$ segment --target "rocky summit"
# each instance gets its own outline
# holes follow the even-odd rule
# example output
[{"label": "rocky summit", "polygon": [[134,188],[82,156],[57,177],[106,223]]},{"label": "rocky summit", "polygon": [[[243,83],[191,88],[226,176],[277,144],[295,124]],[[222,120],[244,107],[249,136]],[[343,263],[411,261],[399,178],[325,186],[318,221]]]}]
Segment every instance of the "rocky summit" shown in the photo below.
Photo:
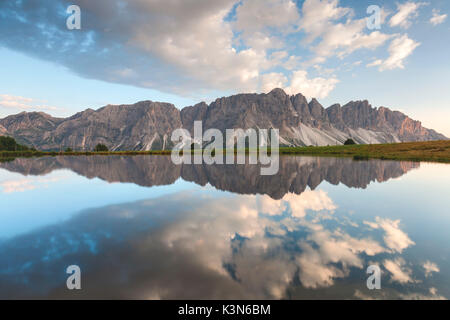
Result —
[{"label": "rocky summit", "polygon": [[447,140],[445,136],[434,131],[423,127],[419,121],[415,121],[404,114],[384,107],[374,108],[366,101],[352,101],[343,106],[336,104],[325,109],[315,98],[309,101],[301,94],[289,96],[281,89],[275,89],[266,94],[241,94],[220,98],[210,104],[202,103],[179,110],[172,104],[148,101],[144,101],[131,105],[109,105],[97,110],[87,109],[68,118],[56,118],[41,112],[23,112],[0,120],[0,134],[13,137],[20,143],[42,150],[61,150],[69,147],[75,150],[91,150],[99,143],[107,145],[110,150],[168,150],[174,145],[169,139],[175,129],[184,128],[193,133],[194,121],[202,121],[204,130],[216,128],[222,131],[226,129],[272,129],[280,129],[280,144],[286,146],[322,146],[343,144],[349,137],[361,144],[369,144],[418,141]]}]

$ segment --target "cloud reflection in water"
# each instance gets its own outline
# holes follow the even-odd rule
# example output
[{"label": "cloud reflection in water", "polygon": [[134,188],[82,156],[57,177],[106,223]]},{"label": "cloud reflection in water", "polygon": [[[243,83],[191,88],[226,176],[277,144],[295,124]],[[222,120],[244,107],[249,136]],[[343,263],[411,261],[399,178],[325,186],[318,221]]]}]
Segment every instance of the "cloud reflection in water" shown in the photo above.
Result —
[{"label": "cloud reflection in water", "polygon": [[[336,206],[325,191],[308,191],[300,195],[287,194],[282,200],[275,200],[267,196],[235,195],[216,196],[204,191],[182,192],[161,198],[88,210],[63,223],[50,226],[0,243],[0,294],[1,298],[30,297],[49,298],[74,297],[73,293],[66,290],[64,268],[71,264],[79,264],[82,270],[83,290],[78,294],[84,298],[135,298],[139,299],[224,298],[228,299],[245,298],[270,299],[295,298],[292,294],[295,290],[308,290],[338,286],[337,280],[349,277],[354,269],[364,278],[368,260],[395,254],[389,246],[392,229],[384,230],[384,243],[370,233],[361,235],[359,231],[335,214]],[[399,222],[390,226],[407,237],[399,228]],[[335,227],[330,228],[326,221],[333,221]],[[393,269],[386,266],[396,280]],[[361,287],[365,285],[365,281],[358,281]],[[382,223],[378,218],[373,223]]]}]

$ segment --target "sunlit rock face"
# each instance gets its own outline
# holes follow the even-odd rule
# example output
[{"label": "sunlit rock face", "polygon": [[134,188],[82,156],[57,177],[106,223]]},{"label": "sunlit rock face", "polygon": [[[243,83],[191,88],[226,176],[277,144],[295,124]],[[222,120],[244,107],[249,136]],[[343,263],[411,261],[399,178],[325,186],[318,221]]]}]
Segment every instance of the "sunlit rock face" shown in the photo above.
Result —
[{"label": "sunlit rock face", "polygon": [[0,168],[26,175],[43,175],[57,169],[69,169],[88,178],[99,178],[109,182],[128,182],[143,186],[168,185],[173,183],[179,178],[204,186],[208,183],[217,189],[242,194],[264,194],[276,199],[281,199],[288,193],[300,194],[308,188],[315,190],[323,181],[336,185],[341,183],[349,187],[358,188],[365,188],[372,182],[380,182],[399,177],[411,170],[419,167],[420,163],[410,162],[386,161],[373,160],[367,161],[355,161],[343,158],[280,157],[280,165],[278,173],[273,176],[260,176],[261,165],[244,164],[222,165],[186,165],[174,165],[169,156],[137,156],[133,157],[121,156],[83,156],[73,157],[63,156],[61,157],[48,157],[36,159],[17,159],[11,162],[0,163]]},{"label": "sunlit rock face", "polygon": [[105,144],[112,150],[166,150],[172,147],[171,135],[174,130],[182,127],[193,133],[194,121],[201,121],[205,130],[213,128],[223,131],[236,128],[245,129],[280,129],[280,144],[288,146],[305,146],[314,145],[321,146],[342,144],[349,138],[353,138],[357,143],[369,144],[396,142],[442,140],[447,138],[433,130],[425,129],[420,123],[399,112],[382,107],[374,108],[366,101],[353,101],[341,107],[336,104],[326,109],[315,99],[308,102],[302,94],[289,96],[281,89],[275,89],[267,94],[241,94],[220,98],[208,105],[204,102],[179,110],[173,104],[145,101],[130,105],[109,105],[97,110],[88,109],[69,118],[55,118],[43,113],[23,113],[0,119],[0,134],[10,135],[22,143],[44,150],[59,150],[70,147],[75,150],[91,150],[99,143]]},{"label": "sunlit rock face", "polygon": [[[267,94],[242,94],[230,97],[217,99],[207,107],[203,104],[189,108],[189,114],[195,114],[197,120],[202,120],[205,128],[217,128],[223,130],[227,128],[279,128],[282,144],[299,146],[316,145],[320,146],[341,144],[350,137],[359,143],[375,143],[438,140],[446,138],[442,135],[422,127],[420,122],[411,119],[402,113],[384,108],[374,108],[366,101],[351,102],[343,106],[334,105],[326,109],[314,98],[308,103],[305,97],[300,94],[290,96],[280,89],[275,89]],[[189,127],[189,123],[183,122],[185,126]]]},{"label": "sunlit rock face", "polygon": [[61,119],[55,118],[43,113],[23,113],[0,120],[0,124],[4,126],[8,133],[19,141],[42,150],[62,150],[69,147],[75,150],[93,150],[96,145],[100,143],[107,145],[110,150],[136,150],[169,149],[172,145],[170,137],[175,129],[182,127],[179,110],[171,104],[148,101],[144,101],[131,105],[109,105],[97,110],[89,109],[78,113],[69,118]]}]

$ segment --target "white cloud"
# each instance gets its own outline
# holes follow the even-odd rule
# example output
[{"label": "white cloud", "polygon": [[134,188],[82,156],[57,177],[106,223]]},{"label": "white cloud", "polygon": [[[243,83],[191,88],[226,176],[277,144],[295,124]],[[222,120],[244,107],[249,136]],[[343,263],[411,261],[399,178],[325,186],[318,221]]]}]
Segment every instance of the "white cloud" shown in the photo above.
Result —
[{"label": "white cloud", "polygon": [[[301,92],[311,97],[323,98],[327,96],[339,81],[335,78],[319,72],[316,78],[309,79],[306,72],[316,63],[322,64],[334,56],[343,58],[357,50],[378,48],[393,36],[379,31],[369,32],[366,27],[366,17],[356,18],[353,9],[339,6],[339,0],[305,0],[300,10],[294,0],[174,0],[168,2],[164,0],[123,0],[120,5],[110,6],[110,0],[74,0],[81,6],[85,16],[89,16],[79,33],[69,32],[51,19],[37,19],[35,13],[21,2],[15,2],[8,17],[0,21],[0,27],[8,25],[8,33],[0,37],[1,45],[61,64],[85,77],[149,88],[191,97],[200,96],[204,99],[210,93],[216,95],[217,91],[242,92],[269,91],[269,85],[282,85],[294,93]],[[395,49],[393,57],[380,64],[385,69],[403,67],[401,54]],[[54,4],[48,8],[48,13],[59,12],[61,6]],[[402,22],[392,22],[402,24],[413,16],[411,9]],[[23,110],[29,105],[22,101]],[[13,106],[10,101],[3,106]],[[383,9],[382,19],[387,18]],[[43,25],[36,29],[35,24]],[[30,39],[25,42],[17,39]],[[30,48],[37,49],[30,53]]]},{"label": "white cloud", "polygon": [[[312,48],[316,55],[310,63],[324,63],[328,57],[335,55],[342,58],[346,55],[360,49],[374,49],[382,45],[392,36],[376,31],[366,34],[367,26],[366,19],[351,19],[354,13],[352,9],[338,6],[339,2],[336,0],[308,0],[303,4],[301,29],[305,31],[307,35],[307,41],[311,42],[317,38],[321,38],[320,42]],[[345,17],[346,22],[338,22]],[[383,17],[386,15],[383,10]]]},{"label": "white cloud", "polygon": [[[308,190],[299,195],[287,194],[280,200],[274,200],[267,196],[258,196],[258,211],[267,215],[279,215],[287,210],[290,214],[289,218],[281,220],[281,224],[292,231],[300,226],[308,230],[309,236],[305,239],[300,240],[298,245],[302,250],[301,254],[296,257],[296,262],[299,268],[299,278],[303,285],[308,288],[328,287],[334,284],[334,279],[345,277],[348,273],[350,267],[362,268],[364,264],[362,259],[359,255],[363,253],[369,256],[373,256],[388,250],[370,238],[355,238],[339,230],[333,231],[326,230],[319,222],[320,219],[315,219],[323,212],[332,215],[337,207],[327,193],[321,190],[315,191]],[[308,213],[314,214],[314,218],[309,223],[307,217]]]},{"label": "white cloud", "polygon": [[426,261],[423,265],[424,270],[425,268],[425,276],[427,277],[431,276],[433,272],[440,272],[440,271],[439,267],[435,263],[428,261]]},{"label": "white cloud", "polygon": [[[334,210],[335,206],[324,191],[307,191],[299,195],[292,195],[276,201],[268,196],[243,196],[219,199],[212,199],[210,195],[203,197],[196,197],[195,206],[191,207],[192,195],[172,195],[171,203],[183,202],[183,211],[182,218],[166,227],[159,239],[172,250],[179,250],[192,256],[208,269],[224,276],[229,275],[223,263],[228,262],[234,266],[236,277],[241,280],[238,284],[247,290],[252,290],[259,296],[268,292],[271,298],[280,299],[284,297],[286,289],[291,283],[299,265],[306,268],[304,272],[308,273],[308,265],[312,276],[304,275],[302,281],[312,284],[316,283],[323,284],[337,275],[344,276],[344,271],[335,269],[330,277],[327,273],[330,261],[338,260],[347,266],[352,265],[362,266],[361,260],[355,254],[366,251],[370,254],[378,250],[364,240],[353,239],[343,234],[332,234],[327,231],[315,235],[313,241],[317,241],[323,246],[323,250],[316,253],[314,249],[310,256],[306,254],[297,261],[296,254],[283,249],[283,240],[276,237],[267,237],[267,233],[282,235],[284,230],[290,226],[294,230],[298,229],[306,210],[316,213],[322,210]],[[231,242],[237,234],[246,239],[235,253]],[[266,215],[272,216],[279,215],[290,206],[292,214],[282,220],[267,218]],[[333,242],[339,242],[338,246],[341,250],[329,250]],[[313,232],[321,225],[305,226]],[[314,255],[318,255],[316,264],[309,261]],[[254,272],[254,265],[258,265],[258,272]],[[148,203],[155,203],[151,199]]]},{"label": "white cloud", "polygon": [[401,253],[402,251],[410,246],[415,244],[408,236],[408,235],[399,228],[400,220],[393,220],[376,217],[376,222],[369,222],[365,221],[364,223],[370,227],[376,229],[383,229],[385,232],[384,240],[386,244],[393,252],[397,252]]},{"label": "white cloud", "polygon": [[388,49],[390,56],[385,60],[378,59],[367,65],[369,67],[379,66],[379,71],[398,69],[404,69],[404,60],[413,53],[416,48],[421,44],[411,39],[405,34],[394,39],[391,43]]},{"label": "white cloud", "polygon": [[383,60],[379,59],[376,60],[375,60],[372,62],[367,64],[367,67],[372,67],[379,66],[383,64]]},{"label": "white cloud", "polygon": [[332,212],[337,208],[336,206],[326,192],[320,190],[316,191],[305,191],[299,196],[289,193],[283,197],[283,201],[289,204],[289,206],[292,212],[292,216],[300,218],[305,216],[308,210],[311,210],[315,212],[326,210]]},{"label": "white cloud", "polygon": [[23,192],[33,190],[37,187],[31,181],[24,179],[21,180],[7,181],[0,183],[1,188],[2,186],[3,192],[8,194],[10,193]]},{"label": "white cloud", "polygon": [[269,73],[261,76],[261,90],[266,93],[275,88],[283,88],[287,94],[294,95],[301,92],[307,99],[316,98],[324,98],[328,96],[330,92],[334,89],[339,80],[332,76],[328,78],[319,77],[313,78],[308,78],[308,74],[307,71],[299,70],[293,72],[290,80],[282,73]]},{"label": "white cloud", "polygon": [[386,259],[384,262],[384,266],[391,274],[391,281],[398,282],[402,284],[411,283],[417,282],[411,277],[412,273],[412,272],[409,268],[405,267],[405,262],[402,258],[398,258],[394,260],[390,260]]},{"label": "white cloud", "polygon": [[259,202],[259,210],[265,214],[274,215],[278,215],[288,208],[290,209],[293,217],[300,218],[305,217],[308,211],[312,211],[316,213],[324,210],[332,213],[337,208],[327,193],[321,190],[315,191],[308,190],[298,195],[291,193],[286,194],[281,200],[275,200],[267,196],[262,196],[258,198]]},{"label": "white cloud", "polygon": [[49,106],[37,104],[37,102],[33,99],[19,96],[15,96],[7,94],[0,94],[0,108],[11,109],[19,111],[43,110],[53,111],[60,110],[60,108]]},{"label": "white cloud", "polygon": [[267,215],[274,216],[280,215],[286,208],[286,203],[284,203],[280,200],[276,200],[266,195],[264,195],[256,198],[259,212],[263,213]]},{"label": "white cloud", "polygon": [[440,11],[436,9],[433,9],[433,15],[431,19],[430,18],[430,23],[435,26],[440,24],[444,23],[448,16],[447,14],[440,14]]},{"label": "white cloud", "polygon": [[307,239],[315,243],[316,249],[310,244],[302,241],[299,245],[302,250],[302,254],[297,257],[297,262],[300,268],[299,273],[300,280],[305,287],[310,288],[327,287],[333,285],[335,278],[341,278],[347,276],[349,272],[349,267],[363,268],[363,261],[359,254],[364,253],[370,257],[383,252],[386,250],[375,241],[370,239],[357,239],[339,231],[331,232],[323,229],[321,225],[308,225],[313,232]]},{"label": "white cloud", "polygon": [[345,277],[345,273],[340,269],[330,264],[324,263],[318,251],[313,249],[311,245],[304,243],[301,247],[303,254],[296,259],[300,269],[299,276],[301,282],[304,287],[309,288],[328,287],[334,284],[334,279]]},{"label": "white cloud", "polygon": [[225,18],[235,1],[227,0],[207,4],[203,1],[194,5],[191,1],[183,1],[175,2],[169,7],[165,1],[154,1],[142,4],[144,10],[153,16],[159,13],[162,17],[141,22],[132,32],[130,43],[174,67],[180,70],[190,78],[200,83],[202,87],[211,87],[219,89],[239,88],[244,91],[256,89],[260,74],[267,64],[265,52],[251,48],[237,52],[233,45],[233,31],[230,23],[224,22]]},{"label": "white cloud", "polygon": [[39,188],[47,188],[49,184],[59,181],[62,178],[56,177],[51,178],[39,177],[33,177],[31,178],[24,178],[12,180],[8,180],[0,182],[0,186],[2,189],[3,193],[9,194],[13,193],[30,191]]},{"label": "white cloud", "polygon": [[271,62],[275,65],[282,63],[289,55],[287,51],[276,51],[272,53],[270,57]]},{"label": "white cloud", "polygon": [[356,299],[365,300],[375,300],[377,299],[373,297],[364,293],[357,289],[356,288],[354,295],[354,296]]},{"label": "white cloud", "polygon": [[301,57],[293,55],[291,55],[287,61],[282,64],[283,67],[287,70],[293,70],[298,68],[300,64]]},{"label": "white cloud", "polygon": [[269,92],[275,88],[284,88],[286,84],[288,81],[287,77],[282,73],[267,73],[269,74],[264,74],[261,78],[261,88],[262,92],[268,93]]},{"label": "white cloud", "polygon": [[334,77],[326,78],[319,77],[313,78],[308,78],[308,72],[303,70],[298,70],[293,73],[290,84],[285,90],[289,94],[294,94],[301,93],[309,99],[314,98],[323,98],[327,97],[330,92],[334,89],[339,80]]},{"label": "white cloud", "polygon": [[400,294],[399,297],[404,300],[448,300],[443,296],[439,295],[437,289],[433,287],[429,289],[429,293],[428,295],[420,293],[416,293]]},{"label": "white cloud", "polygon": [[292,29],[299,20],[298,8],[294,2],[290,0],[248,0],[242,2],[236,9],[236,20],[235,25],[238,30],[250,34],[265,30],[268,28],[285,29]]},{"label": "white cloud", "polygon": [[284,44],[282,40],[278,38],[262,32],[255,32],[250,36],[246,37],[245,41],[246,45],[255,50],[259,51],[263,51],[269,49],[275,49],[282,48]]},{"label": "white cloud", "polygon": [[401,27],[405,29],[409,28],[412,24],[411,19],[418,17],[418,9],[423,6],[428,4],[423,2],[407,2],[402,4],[397,4],[398,11],[395,15],[390,18],[389,25],[392,27]]},{"label": "white cloud", "polygon": [[353,14],[353,10],[349,8],[338,7],[339,1],[337,0],[306,0],[302,7],[302,15],[300,27],[308,34],[307,42],[311,42],[322,35],[333,25],[332,21],[345,17],[345,16]]},{"label": "white cloud", "polygon": [[340,23],[330,26],[323,35],[322,40],[314,49],[314,50],[318,57],[329,57],[336,54],[339,57],[343,57],[357,50],[365,48],[366,49],[374,49],[384,44],[389,39],[393,36],[385,34],[378,31],[371,32],[370,34],[364,34],[363,31],[366,27],[366,23],[364,19],[360,19],[362,20],[348,21],[344,24]]}]

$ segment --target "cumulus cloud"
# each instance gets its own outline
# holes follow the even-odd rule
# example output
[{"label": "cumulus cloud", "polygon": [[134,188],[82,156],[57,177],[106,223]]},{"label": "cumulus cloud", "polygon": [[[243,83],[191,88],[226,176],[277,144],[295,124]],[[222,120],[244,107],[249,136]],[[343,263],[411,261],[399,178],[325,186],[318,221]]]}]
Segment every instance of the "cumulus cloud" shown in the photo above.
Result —
[{"label": "cumulus cloud", "polygon": [[[128,297],[139,299],[209,298],[220,299],[238,298],[243,299],[282,299],[298,289],[298,280],[305,288],[322,288],[334,285],[337,279],[347,277],[353,269],[365,277],[365,268],[369,263],[367,256],[374,257],[388,250],[368,236],[356,236],[327,224],[312,222],[308,219],[323,210],[333,211],[336,207],[326,193],[319,191],[306,191],[306,195],[292,195],[277,201],[265,196],[230,195],[222,197],[207,191],[183,191],[159,198],[87,210],[66,221],[34,231],[13,241],[20,241],[15,245],[2,243],[6,257],[18,247],[33,249],[38,260],[46,254],[48,266],[56,268],[69,258],[77,257],[82,261],[92,262],[92,247],[96,247],[95,260],[85,275],[92,287],[86,291],[86,297],[105,296],[113,298]],[[42,269],[37,262],[24,271],[23,266],[31,258],[19,255],[14,263],[8,265],[12,274],[35,275],[42,285],[40,292],[58,294],[55,282],[48,281],[48,269]],[[403,260],[386,260],[386,269],[393,274],[392,279],[403,283],[411,281],[411,274]],[[344,285],[346,289],[354,289],[351,281]],[[343,294],[337,286],[333,291],[337,295]],[[61,288],[63,294],[67,292],[64,281]],[[11,294],[6,286],[1,293]],[[59,249],[54,251],[56,237]],[[112,288],[106,292],[97,288]],[[129,281],[121,281],[125,276]],[[339,224],[339,216],[335,221]]]},{"label": "cumulus cloud", "polygon": [[[306,210],[316,213],[322,210],[334,210],[335,206],[324,191],[308,191],[300,195],[292,195],[281,200],[275,200],[267,196],[247,196],[213,199],[209,196],[195,201],[195,210],[189,209],[192,201],[178,195],[172,197],[171,201],[183,201],[184,213],[179,220],[168,225],[160,235],[161,241],[173,250],[179,250],[192,256],[205,268],[223,276],[228,275],[229,271],[223,266],[227,264],[233,265],[235,278],[239,279],[240,285],[257,296],[268,293],[271,298],[281,299],[285,297],[286,288],[291,284],[299,265],[306,268],[304,272],[308,273],[308,264],[302,264],[304,259],[309,261],[311,257],[305,255],[296,262],[292,255],[283,248],[283,241],[276,235],[285,235],[281,230],[288,228],[299,229]],[[331,261],[342,261],[347,265],[361,265],[360,260],[353,255],[365,251],[372,253],[379,250],[363,240],[353,239],[343,234],[330,234],[326,230],[323,235],[315,235],[313,240],[322,243],[325,249],[318,252],[320,263],[326,264],[321,268],[314,270],[312,277],[323,279],[329,278],[327,265]],[[343,248],[335,252],[329,252],[327,242],[334,242],[333,237],[339,237],[340,243],[335,246]],[[271,219],[270,216],[280,215],[289,207],[291,214],[283,220]],[[237,248],[230,245],[238,236],[246,239]],[[344,271],[335,269],[332,275],[344,276]],[[319,225],[311,226],[305,225],[308,229],[315,230]],[[313,283],[313,279],[307,280],[304,275],[305,283]],[[258,272],[254,273],[254,266],[258,266]],[[350,258],[347,251],[353,252]],[[267,237],[268,232],[273,236]]]},{"label": "cumulus cloud", "polygon": [[[191,97],[204,97],[222,91],[229,93],[267,91],[279,86],[292,93],[301,92],[311,97],[323,98],[331,93],[338,81],[336,77],[320,73],[314,78],[307,77],[310,67],[317,63],[323,64],[333,56],[343,58],[357,50],[379,48],[393,36],[379,31],[367,31],[365,17],[356,18],[353,9],[340,6],[338,0],[306,0],[300,8],[294,0],[176,0],[172,1],[156,0],[151,1],[139,0],[63,0],[56,2],[52,0],[43,0],[38,4],[19,1],[4,1],[0,3],[0,45],[60,64],[84,77],[154,89]],[[82,30],[69,31],[66,27],[66,8],[71,4],[79,5],[82,13]],[[395,57],[383,61],[386,69],[402,67],[402,55],[396,51]],[[414,50],[414,41],[405,57]]]},{"label": "cumulus cloud", "polygon": [[430,261],[426,261],[423,265],[423,267],[425,271],[425,276],[427,277],[431,276],[433,272],[440,272],[440,270],[438,266],[434,263]]},{"label": "cumulus cloud", "polygon": [[293,55],[291,55],[287,61],[286,61],[281,65],[287,70],[293,70],[299,67],[300,63],[301,57]]},{"label": "cumulus cloud", "polygon": [[405,34],[394,39],[391,43],[388,50],[390,55],[386,60],[379,59],[372,62],[366,66],[371,67],[378,66],[380,71],[397,69],[405,69],[404,60],[413,53],[416,48],[421,44],[410,38]]},{"label": "cumulus cloud", "polygon": [[[238,51],[233,45],[233,32],[231,24],[224,19],[237,1],[233,0],[205,1],[150,1],[136,0],[120,1],[100,0],[96,1],[76,0],[58,2],[50,1],[32,5],[19,2],[1,4],[5,17],[1,19],[1,42],[8,47],[29,53],[64,65],[87,77],[159,89],[165,91],[187,94],[190,90],[239,88],[243,90],[253,90],[257,88],[258,78],[266,64],[265,53],[249,48]],[[79,5],[82,11],[82,29],[76,32],[65,29],[65,10],[69,4]]]},{"label": "cumulus cloud", "polygon": [[436,26],[440,24],[444,23],[448,16],[447,14],[440,14],[440,11],[436,9],[433,9],[433,14],[431,20],[430,18],[430,23],[435,26]]},{"label": "cumulus cloud", "polygon": [[323,35],[322,40],[314,49],[318,56],[319,57],[328,57],[336,54],[338,57],[342,57],[355,51],[363,48],[370,49],[374,49],[384,44],[387,40],[391,38],[391,35],[384,34],[378,31],[371,32],[370,34],[365,34],[362,32],[366,27],[366,23],[364,19],[351,21],[336,24],[327,29],[326,33]]},{"label": "cumulus cloud", "polygon": [[376,298],[371,296],[364,293],[358,289],[356,290],[355,291],[354,296],[356,299],[363,300],[376,300]]},{"label": "cumulus cloud", "polygon": [[285,88],[287,81],[288,83],[288,78],[282,73],[267,73],[269,74],[264,74],[261,78],[261,90],[266,93],[267,93],[274,89],[275,88]]},{"label": "cumulus cloud", "polygon": [[360,290],[356,289],[354,294],[355,298],[363,300],[396,300],[400,299],[405,300],[448,300],[443,296],[438,294],[438,290],[432,286],[424,293],[419,292],[399,293],[395,291],[387,292],[385,291],[379,292],[379,290],[375,290],[378,292],[370,292],[370,295],[365,293]]},{"label": "cumulus cloud", "polygon": [[329,286],[333,285],[335,278],[343,278],[346,274],[342,270],[330,264],[324,263],[318,251],[313,249],[312,245],[306,244],[302,244],[301,248],[303,252],[301,256],[297,258],[297,262],[300,268],[299,278],[303,286],[307,288],[329,287]]},{"label": "cumulus cloud", "polygon": [[404,300],[448,300],[443,296],[438,294],[438,290],[433,287],[428,290],[429,294],[418,293],[414,293],[400,294],[399,297]]},{"label": "cumulus cloud", "polygon": [[316,218],[321,211],[333,214],[337,207],[325,191],[319,190],[317,191],[305,191],[300,195],[288,194],[280,200],[274,200],[267,196],[259,196],[259,211],[268,215],[280,215],[284,212],[290,212],[289,221],[282,219],[282,224],[291,231],[302,227],[307,229],[309,234],[307,238],[299,241],[299,245],[302,253],[296,257],[296,263],[299,268],[299,278],[304,287],[311,288],[327,287],[334,284],[334,280],[348,275],[350,267],[363,268],[363,261],[359,254],[363,253],[369,256],[374,256],[388,250],[376,241],[369,238],[355,238],[339,230],[332,231],[324,229],[322,225],[318,223],[320,219],[312,219],[312,223],[306,220],[308,213],[312,213]]},{"label": "cumulus cloud", "polygon": [[225,90],[234,87],[238,87],[242,90],[255,90],[260,74],[268,63],[265,52],[251,48],[238,51],[233,47],[233,31],[230,24],[224,21],[234,2],[234,1],[208,1],[177,1],[168,6],[166,1],[154,1],[143,3],[138,8],[152,17],[159,13],[161,17],[140,22],[130,33],[130,43],[155,59],[160,60],[175,68],[201,86],[209,86],[213,88]]},{"label": "cumulus cloud", "polygon": [[401,220],[392,220],[387,218],[385,219],[378,217],[377,216],[375,222],[369,222],[365,221],[364,223],[370,227],[376,229],[381,229],[385,231],[384,241],[388,247],[394,252],[398,252],[401,253],[402,251],[410,246],[415,244],[408,236],[406,233],[401,230],[399,226]]},{"label": "cumulus cloud", "polygon": [[401,4],[397,4],[398,11],[395,15],[390,18],[389,25],[392,27],[400,27],[406,29],[410,27],[412,23],[412,19],[416,18],[419,14],[418,12],[419,8],[428,4],[423,2],[406,2]]},{"label": "cumulus cloud", "polygon": [[303,192],[300,196],[290,193],[284,196],[283,201],[288,204],[292,212],[292,216],[297,217],[304,217],[307,213],[308,209],[312,211],[317,212],[324,210],[332,213],[337,207],[327,193],[321,190],[316,191],[307,191]]},{"label": "cumulus cloud", "polygon": [[235,25],[238,30],[250,35],[255,32],[259,32],[268,28],[275,28],[281,30],[294,28],[299,21],[299,15],[297,6],[292,0],[248,0],[240,3],[236,9],[236,18]]},{"label": "cumulus cloud", "polygon": [[334,75],[327,78],[322,77],[308,78],[308,72],[304,70],[298,70],[293,72],[289,84],[289,79],[282,73],[272,73],[266,74],[261,77],[261,88],[263,92],[269,92],[275,88],[283,88],[287,94],[293,95],[299,93],[301,93],[309,99],[314,98],[326,98],[339,82],[339,81]]},{"label": "cumulus cloud", "polygon": [[[391,36],[377,31],[372,32],[368,34],[364,32],[367,25],[365,18],[359,19],[351,19],[354,14],[352,9],[338,6],[339,2],[336,0],[306,0],[303,5],[302,14],[303,12],[301,27],[308,35],[307,39],[311,42],[319,37],[321,40],[313,49],[317,56],[311,61],[314,63],[322,63],[329,57],[335,55],[342,57],[355,51],[361,49],[374,49],[384,44]],[[347,19],[343,22],[338,21],[343,18]]]},{"label": "cumulus cloud", "polygon": [[401,284],[412,283],[416,282],[412,277],[412,270],[411,270],[405,266],[405,262],[402,258],[398,258],[394,260],[390,260],[386,259],[384,262],[384,267],[390,272],[391,276],[391,281],[398,282]]},{"label": "cumulus cloud", "polygon": [[336,77],[325,78],[321,77],[312,78],[308,78],[308,73],[304,70],[298,70],[293,73],[290,85],[285,89],[288,94],[302,93],[305,97],[309,98],[325,98],[335,87],[339,81]]},{"label": "cumulus cloud", "polygon": [[293,217],[299,218],[303,218],[307,215],[308,211],[314,212],[327,211],[331,214],[337,207],[327,193],[321,190],[316,191],[308,190],[298,195],[291,193],[286,194],[281,200],[277,200],[273,199],[268,196],[262,196],[258,198],[260,212],[271,215],[279,215],[287,209],[289,209]]},{"label": "cumulus cloud", "polygon": [[322,35],[333,25],[333,21],[344,17],[348,15],[353,14],[353,10],[349,8],[339,7],[339,0],[307,0],[303,3],[302,10],[302,18],[300,26],[308,35],[307,41],[311,42]]},{"label": "cumulus cloud", "polygon": [[[297,262],[300,268],[299,274],[300,280],[305,287],[310,288],[327,287],[334,284],[334,279],[344,277],[348,275],[350,267],[363,268],[363,260],[359,255],[362,253],[371,256],[378,254],[386,250],[375,241],[371,239],[358,239],[338,231],[332,232],[325,230],[319,225],[311,225],[312,233],[308,238],[309,243],[303,241],[299,244],[302,250],[302,254],[297,258]],[[309,242],[313,242],[315,246],[314,248]]]}]

